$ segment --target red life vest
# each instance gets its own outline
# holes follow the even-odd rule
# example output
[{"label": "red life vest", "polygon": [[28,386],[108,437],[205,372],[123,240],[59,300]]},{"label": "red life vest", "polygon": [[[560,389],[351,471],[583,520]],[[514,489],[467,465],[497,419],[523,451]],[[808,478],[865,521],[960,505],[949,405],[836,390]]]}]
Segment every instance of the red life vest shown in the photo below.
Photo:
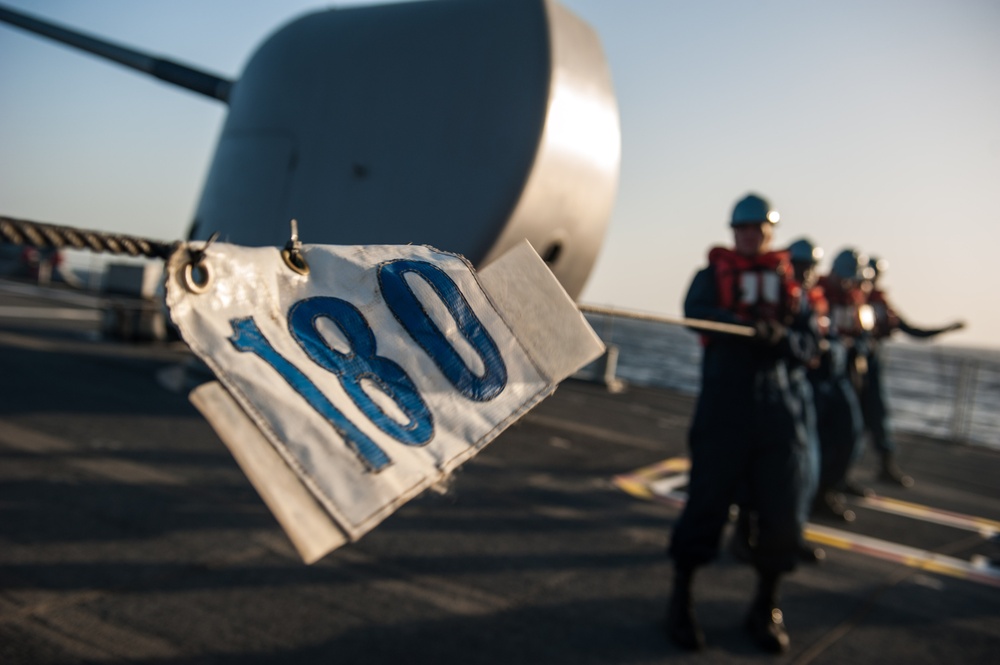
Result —
[{"label": "red life vest", "polygon": [[840,279],[833,274],[820,278],[820,284],[823,288],[830,306],[831,327],[842,335],[849,337],[857,337],[866,331],[862,321],[862,308],[868,308],[868,298],[862,289],[858,287],[844,288]]},{"label": "red life vest", "polygon": [[730,249],[717,247],[709,252],[709,263],[714,270],[719,297],[720,306],[735,313],[739,317],[749,322],[764,319],[784,321],[787,317],[797,311],[800,289],[794,280],[788,252],[768,252],[752,257],[745,257]]}]

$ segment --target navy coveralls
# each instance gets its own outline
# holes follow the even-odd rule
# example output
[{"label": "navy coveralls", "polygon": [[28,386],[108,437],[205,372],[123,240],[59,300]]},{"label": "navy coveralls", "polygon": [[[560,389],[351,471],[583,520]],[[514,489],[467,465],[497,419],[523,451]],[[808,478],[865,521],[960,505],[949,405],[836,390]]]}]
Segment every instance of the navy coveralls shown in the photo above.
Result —
[{"label": "navy coveralls", "polygon": [[872,444],[880,454],[894,453],[896,445],[890,435],[889,422],[889,414],[882,376],[880,345],[877,341],[871,350],[867,359],[867,371],[862,381],[859,396],[864,426],[871,434]]},{"label": "navy coveralls", "polygon": [[[758,517],[758,535],[753,564],[761,573],[782,573],[795,569],[800,526],[797,515],[802,479],[802,461],[806,446],[800,396],[794,393],[789,376],[790,365],[809,360],[816,352],[816,336],[807,329],[790,329],[787,337],[776,347],[769,347],[746,337],[709,333],[703,354],[701,390],[689,434],[691,469],[687,504],[673,531],[669,552],[678,567],[691,568],[710,562],[718,552],[721,533],[729,517],[730,506],[745,492]],[[747,324],[734,313],[721,307],[714,269],[710,266],[696,273],[684,304],[686,317]]]},{"label": "navy coveralls", "polygon": [[820,366],[808,374],[814,390],[821,456],[819,492],[835,490],[844,479],[852,463],[858,459],[863,451],[863,437],[862,410],[848,371],[849,352],[835,331],[828,340],[830,348],[823,354]]}]

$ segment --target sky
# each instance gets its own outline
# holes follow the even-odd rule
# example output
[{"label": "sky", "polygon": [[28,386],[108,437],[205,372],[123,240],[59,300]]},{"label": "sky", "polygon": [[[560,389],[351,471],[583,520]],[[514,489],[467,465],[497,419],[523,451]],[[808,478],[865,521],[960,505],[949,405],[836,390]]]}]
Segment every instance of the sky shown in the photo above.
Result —
[{"label": "sky", "polygon": [[[967,329],[938,339],[949,345],[1000,347],[1000,218],[1000,4],[994,0],[842,0],[822,3],[787,0],[672,1],[668,0],[561,0],[598,32],[611,69],[621,117],[622,159],[618,194],[603,248],[580,302],[677,316],[693,272],[704,265],[709,247],[731,242],[728,220],[734,202],[750,191],[765,195],[782,215],[775,236],[779,247],[805,235],[825,249],[824,272],[838,251],[850,246],[889,261],[883,280],[892,304],[914,325],[931,326],[964,319]],[[0,215],[172,240],[185,236],[227,111],[224,105],[5,25],[0,25]],[[310,10],[367,3],[253,0],[0,0],[1,4],[236,80],[255,48],[279,26]]]}]

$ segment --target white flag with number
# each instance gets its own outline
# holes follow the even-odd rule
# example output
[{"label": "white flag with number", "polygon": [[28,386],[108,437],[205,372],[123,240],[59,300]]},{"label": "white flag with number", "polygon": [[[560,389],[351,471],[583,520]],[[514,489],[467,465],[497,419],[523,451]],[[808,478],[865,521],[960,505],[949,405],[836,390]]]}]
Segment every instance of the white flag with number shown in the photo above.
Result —
[{"label": "white flag with number", "polygon": [[[209,246],[195,266],[188,251],[176,251],[168,266],[167,303],[171,318],[195,354],[203,360],[284,461],[350,540],[355,540],[419,492],[446,476],[552,391],[559,380],[600,353],[601,345],[578,312],[566,319],[566,295],[560,300],[552,275],[542,267],[550,283],[526,285],[533,293],[510,293],[526,269],[537,271],[537,254],[531,267],[522,258],[494,277],[497,293],[491,295],[464,258],[423,246],[304,246],[300,254],[309,271],[297,270],[275,248],[252,248],[216,243]],[[563,332],[571,342],[574,367],[553,371],[549,337]],[[548,323],[525,319],[564,314]]]}]

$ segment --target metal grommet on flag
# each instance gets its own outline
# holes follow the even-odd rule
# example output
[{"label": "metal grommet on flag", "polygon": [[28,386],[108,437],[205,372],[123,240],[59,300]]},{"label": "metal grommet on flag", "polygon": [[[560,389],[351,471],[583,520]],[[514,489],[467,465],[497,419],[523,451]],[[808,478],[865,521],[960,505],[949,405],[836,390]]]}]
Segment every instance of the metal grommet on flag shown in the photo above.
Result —
[{"label": "metal grommet on flag", "polygon": [[301,275],[308,275],[311,270],[301,251],[302,244],[298,236],[297,219],[290,219],[291,232],[290,239],[281,253],[284,263],[293,271]]},{"label": "metal grommet on flag", "polygon": [[281,255],[286,265],[295,272],[302,275],[308,275],[310,271],[309,265],[300,251],[285,249],[281,251]]},{"label": "metal grommet on flag", "polygon": [[197,262],[191,261],[184,266],[183,277],[185,287],[191,292],[195,294],[202,294],[208,291],[212,281],[212,274],[206,261],[202,260]]},{"label": "metal grommet on flag", "polygon": [[213,276],[206,260],[206,252],[210,245],[219,237],[219,233],[215,231],[200,249],[188,249],[188,261],[184,265],[182,273],[184,285],[190,292],[199,295],[207,292],[211,285]]}]

